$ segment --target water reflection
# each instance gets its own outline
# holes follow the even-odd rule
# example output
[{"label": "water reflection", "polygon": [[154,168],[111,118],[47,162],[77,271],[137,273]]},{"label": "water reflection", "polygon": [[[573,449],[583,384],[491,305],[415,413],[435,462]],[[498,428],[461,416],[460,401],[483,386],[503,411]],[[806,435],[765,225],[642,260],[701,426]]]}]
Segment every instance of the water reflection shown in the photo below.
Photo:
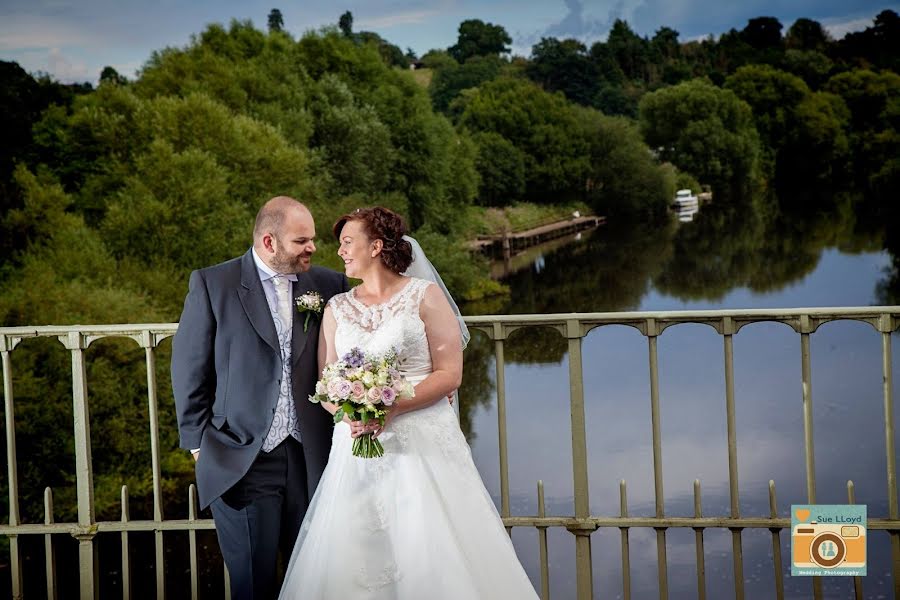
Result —
[{"label": "water reflection", "polygon": [[[581,241],[543,255],[543,269],[522,269],[507,278],[512,294],[498,304],[464,306],[465,313],[530,313],[851,305],[863,306],[879,302],[892,284],[884,231],[852,213],[849,199],[835,201],[830,212],[801,218],[753,203],[729,208],[710,204],[690,224],[621,229],[609,225]],[[848,478],[854,480],[857,502],[868,504],[870,518],[887,515],[887,485],[881,369],[881,337],[868,323],[840,322],[825,325],[812,336],[814,431],[818,503],[846,503]],[[790,503],[806,503],[801,402],[799,336],[783,324],[761,323],[745,327],[734,338],[740,509],[743,515],[768,515],[768,480],[776,481],[779,515],[788,517]],[[684,324],[667,329],[658,340],[664,488],[666,515],[693,515],[693,479],[701,479],[704,515],[728,515],[730,506],[722,338],[708,326]],[[654,498],[647,341],[636,329],[607,325],[591,332],[582,343],[592,514],[619,514],[618,480],[627,480],[630,514],[654,515]],[[549,515],[573,515],[571,443],[568,404],[568,369],[565,339],[550,329],[516,331],[505,344],[511,502],[513,514],[536,515],[536,480],[545,481]],[[493,343],[477,333],[467,354],[461,410],[474,457],[492,495],[499,501],[498,447],[494,381]],[[765,530],[745,532],[743,544],[747,598],[775,597],[771,533]],[[694,531],[670,531],[667,537],[670,597],[697,597]],[[731,533],[711,529],[705,533],[706,581],[708,597],[733,597]],[[658,597],[655,531],[631,530],[632,598]],[[619,530],[600,530],[593,535],[594,589],[620,595],[622,584]],[[574,598],[574,544],[570,533],[550,530],[551,591],[554,597]],[[891,593],[888,534],[874,531],[869,540],[869,576],[863,581],[867,596]],[[530,531],[514,532],[513,540],[536,586],[539,581],[537,537]],[[789,577],[789,533],[782,532],[781,541],[787,598],[812,598],[811,579]],[[853,585],[849,578],[826,578],[824,587],[836,597],[846,597]],[[893,370],[900,374],[900,351],[894,334]]]}]

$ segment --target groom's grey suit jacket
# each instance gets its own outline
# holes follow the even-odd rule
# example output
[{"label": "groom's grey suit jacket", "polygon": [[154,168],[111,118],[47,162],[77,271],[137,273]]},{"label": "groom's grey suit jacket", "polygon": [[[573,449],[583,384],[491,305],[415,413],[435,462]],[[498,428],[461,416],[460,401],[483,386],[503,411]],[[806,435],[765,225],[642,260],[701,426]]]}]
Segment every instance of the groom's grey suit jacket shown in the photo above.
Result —
[{"label": "groom's grey suit jacket", "polygon": [[[242,257],[192,272],[184,307],[173,343],[171,370],[181,447],[185,449],[200,449],[196,477],[201,507],[205,508],[246,474],[260,449],[273,420],[282,374],[282,360],[273,319],[252,254],[250,250]],[[311,499],[327,462],[333,426],[331,416],[319,406],[308,401],[318,377],[317,346],[321,315],[310,317],[308,331],[303,331],[305,316],[295,312],[292,336],[292,384],[306,464],[308,493]],[[299,274],[293,285],[293,299],[309,291],[317,291],[326,303],[333,295],[349,290],[346,276],[329,269],[313,266],[308,272]]]}]

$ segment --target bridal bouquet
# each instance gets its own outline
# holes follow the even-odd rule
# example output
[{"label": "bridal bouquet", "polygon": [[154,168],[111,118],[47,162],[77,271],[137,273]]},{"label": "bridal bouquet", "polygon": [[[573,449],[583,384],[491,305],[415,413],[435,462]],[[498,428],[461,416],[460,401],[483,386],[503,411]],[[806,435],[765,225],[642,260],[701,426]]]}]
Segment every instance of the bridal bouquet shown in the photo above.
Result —
[{"label": "bridal bouquet", "polygon": [[[339,360],[325,367],[321,380],[317,382],[314,395],[309,396],[309,400],[314,403],[329,402],[339,407],[334,416],[334,423],[339,423],[345,415],[352,421],[361,421],[365,424],[375,420],[384,425],[387,409],[398,400],[413,398],[415,394],[413,386],[400,373],[396,367],[397,359],[395,350],[379,356],[365,354],[356,346]],[[354,439],[352,451],[354,456],[365,458],[382,457],[384,452],[382,444],[371,432]]]}]

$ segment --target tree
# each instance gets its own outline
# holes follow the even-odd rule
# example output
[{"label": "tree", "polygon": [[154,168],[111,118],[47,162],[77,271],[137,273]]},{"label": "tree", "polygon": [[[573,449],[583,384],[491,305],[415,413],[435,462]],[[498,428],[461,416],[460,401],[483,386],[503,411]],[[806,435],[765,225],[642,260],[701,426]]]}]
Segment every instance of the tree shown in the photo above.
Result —
[{"label": "tree", "polygon": [[900,75],[887,71],[877,73],[869,70],[857,69],[833,76],[824,86],[824,90],[838,96],[846,103],[850,114],[848,131],[853,172],[858,182],[867,188],[871,175],[878,172],[888,163],[900,155],[900,83]]},{"label": "tree", "polygon": [[468,59],[475,56],[497,56],[508,53],[511,49],[507,46],[513,42],[503,26],[486,23],[477,19],[470,19],[462,22],[459,27],[457,43],[448,49],[448,53],[460,63],[464,63]]},{"label": "tree", "polygon": [[831,41],[829,35],[819,22],[806,18],[800,18],[795,21],[788,30],[785,39],[785,44],[787,48],[797,50],[823,52]]},{"label": "tree", "polygon": [[525,191],[525,159],[523,153],[510,142],[495,132],[480,132],[472,136],[478,148],[476,165],[481,181],[478,197],[478,203],[485,206],[507,206],[521,198]]},{"label": "tree", "polygon": [[759,148],[759,138],[754,125],[752,109],[731,90],[718,88],[707,81],[696,79],[649,93],[642,98],[639,106],[641,131],[649,146],[656,149],[661,159],[670,162],[724,193],[742,187],[755,175]]},{"label": "tree", "polygon": [[530,78],[549,91],[562,91],[570,101],[589,106],[597,92],[598,79],[595,65],[588,55],[586,45],[574,39],[559,40],[555,38],[542,38],[540,42],[532,47],[532,59],[525,71]]},{"label": "tree", "polygon": [[726,80],[725,87],[735,92],[737,96],[749,104],[753,112],[756,128],[764,145],[776,152],[784,145],[789,131],[795,127],[794,114],[797,106],[810,92],[809,87],[800,78],[767,65],[749,65],[740,68]]},{"label": "tree", "polygon": [[658,55],[664,59],[676,59],[680,56],[679,32],[669,27],[661,27],[654,35],[650,42],[652,48]]},{"label": "tree", "polygon": [[875,18],[872,26],[867,28],[863,31],[848,33],[837,45],[833,52],[835,56],[850,64],[866,68],[873,66],[900,72],[900,54],[896,50],[897,40],[900,36],[900,16],[895,11],[887,9],[880,12]]},{"label": "tree", "polygon": [[352,31],[353,21],[353,17],[351,11],[346,11],[340,16],[338,25],[340,30],[344,36],[349,38],[353,35]]},{"label": "tree", "polygon": [[578,108],[578,120],[588,147],[589,165],[589,177],[586,183],[588,200],[598,213],[633,217],[645,220],[657,220],[664,215],[675,193],[674,172],[670,165],[666,169],[656,162],[631,119],[605,116],[595,110]]},{"label": "tree", "polygon": [[268,29],[270,33],[277,32],[283,32],[283,28],[284,24],[282,14],[280,10],[274,7],[270,12],[268,16]]},{"label": "tree", "polygon": [[530,81],[511,77],[500,77],[482,85],[461,97],[462,113],[459,120],[459,127],[475,132],[494,132],[512,143],[523,155],[525,163],[526,196],[536,201],[549,203],[583,196],[588,164],[587,144],[582,136],[574,108],[560,93],[550,94]]},{"label": "tree", "polygon": [[459,66],[452,58],[446,57],[451,62],[437,70],[429,87],[429,91],[435,109],[445,113],[450,113],[452,104],[462,91],[476,87],[482,83],[496,78],[500,72],[504,64],[501,58],[494,56],[474,56],[465,63]]},{"label": "tree", "polygon": [[647,77],[648,51],[648,41],[634,33],[626,21],[620,19],[616,19],[609,33],[606,44],[615,60],[627,79],[634,80],[646,81]]},{"label": "tree", "polygon": [[741,32],[742,39],[756,50],[763,50],[778,49],[782,47],[781,31],[783,26],[777,18],[773,17],[759,17],[748,20],[748,23]]},{"label": "tree", "polygon": [[813,89],[819,88],[827,79],[834,66],[833,62],[823,52],[812,50],[806,50],[788,49],[785,53],[783,64],[785,70],[803,79]]},{"label": "tree", "polygon": [[391,142],[389,128],[380,120],[374,107],[358,100],[348,86],[336,76],[330,74],[320,79],[311,107],[315,120],[315,128],[311,143],[325,164],[333,189],[343,195],[358,193],[371,197],[386,191],[395,159],[395,152]]},{"label": "tree", "polygon": [[128,83],[127,79],[119,74],[112,66],[105,66],[101,72],[99,79],[101,84],[105,83],[115,85],[124,85]]}]

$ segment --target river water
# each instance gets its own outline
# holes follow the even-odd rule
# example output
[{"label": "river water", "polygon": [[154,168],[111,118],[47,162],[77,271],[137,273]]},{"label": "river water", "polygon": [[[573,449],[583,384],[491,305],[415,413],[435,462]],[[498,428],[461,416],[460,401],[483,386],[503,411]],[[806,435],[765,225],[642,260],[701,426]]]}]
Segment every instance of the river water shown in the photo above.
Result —
[{"label": "river water", "polygon": [[[878,233],[840,214],[804,219],[752,215],[708,205],[689,224],[617,229],[614,224],[518,259],[504,280],[511,288],[510,298],[462,307],[465,314],[482,314],[863,306],[882,304],[890,256],[882,251]],[[810,337],[817,500],[821,505],[847,503],[847,480],[854,482],[857,503],[867,504],[869,518],[887,516],[887,488],[880,335],[870,324],[844,321],[824,325]],[[744,327],[734,338],[735,386],[740,509],[743,516],[769,516],[768,481],[775,480],[779,516],[790,517],[790,505],[807,503],[803,443],[800,336],[783,324],[762,323]],[[663,482],[666,516],[693,516],[693,480],[700,479],[704,516],[729,516],[729,502],[723,339],[709,326],[688,324],[668,328],[658,340]],[[655,511],[647,339],[627,326],[606,326],[591,331],[582,343],[591,511],[596,517],[619,515],[619,480],[626,480],[630,515],[652,516]],[[567,355],[562,338],[555,331],[514,333],[505,346],[511,505],[513,515],[537,515],[536,482],[544,480],[548,515],[574,515]],[[467,352],[460,413],[478,467],[499,508],[499,463],[493,345],[477,332]],[[772,540],[769,530],[747,530],[743,535],[746,598],[775,598]],[[671,529],[667,535],[669,598],[697,598],[695,535],[692,529]],[[620,530],[602,529],[592,535],[593,582],[596,598],[622,598]],[[704,533],[707,598],[734,598],[731,532],[712,528]],[[630,533],[632,598],[658,598],[656,533],[651,529],[633,529]],[[549,530],[550,587],[553,598],[575,598],[574,536],[562,529]],[[874,530],[868,539],[868,575],[862,579],[866,597],[892,597],[888,534]],[[516,548],[537,589],[540,584],[537,532],[524,528],[512,530]],[[782,564],[787,598],[812,598],[812,578],[790,577],[790,531],[781,532]],[[823,578],[827,598],[852,598],[852,578]],[[900,347],[892,335],[895,399],[900,371]]]}]

